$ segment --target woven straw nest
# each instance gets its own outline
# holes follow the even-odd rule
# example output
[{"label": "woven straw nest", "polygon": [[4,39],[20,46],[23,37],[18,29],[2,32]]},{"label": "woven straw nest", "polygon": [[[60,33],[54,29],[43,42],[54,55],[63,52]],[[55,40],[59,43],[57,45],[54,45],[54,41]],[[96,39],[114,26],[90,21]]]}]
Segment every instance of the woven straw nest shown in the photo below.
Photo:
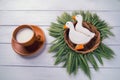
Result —
[{"label": "woven straw nest", "polygon": [[[73,49],[75,48],[76,44],[72,43],[69,39],[68,35],[69,33],[69,29],[66,29],[64,32],[64,37],[65,41],[69,47],[73,50],[78,53],[85,54],[86,54],[93,51],[94,50],[99,46],[100,42],[100,34],[98,30],[97,30],[95,26],[87,22],[84,22],[82,23],[83,27],[84,27],[91,31],[92,32],[96,33],[95,34],[94,38],[91,39],[88,43],[84,45],[84,49],[78,50]],[[74,25],[76,25],[75,23]]]}]

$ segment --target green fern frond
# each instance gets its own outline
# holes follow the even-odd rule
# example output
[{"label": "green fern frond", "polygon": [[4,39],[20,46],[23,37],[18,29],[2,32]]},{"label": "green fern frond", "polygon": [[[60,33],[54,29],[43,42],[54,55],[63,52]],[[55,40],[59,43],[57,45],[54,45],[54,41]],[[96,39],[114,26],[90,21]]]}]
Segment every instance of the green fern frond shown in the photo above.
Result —
[{"label": "green fern frond", "polygon": [[58,23],[63,24],[63,25],[68,21],[72,21],[72,20],[71,16],[67,13],[63,13],[60,18],[59,16],[57,19]]},{"label": "green fern frond", "polygon": [[93,54],[99,62],[99,63],[103,65],[103,61],[101,57],[97,52],[93,52]]},{"label": "green fern frond", "polygon": [[73,13],[72,11],[72,16],[75,16],[80,14],[80,11],[74,11]]},{"label": "green fern frond", "polygon": [[91,63],[95,70],[98,70],[98,66],[96,60],[95,61],[94,57],[92,53],[88,54],[87,53],[87,58],[90,63]]},{"label": "green fern frond", "polygon": [[80,68],[82,69],[89,78],[91,78],[90,70],[87,59],[86,55],[79,55],[79,56],[81,60]]}]

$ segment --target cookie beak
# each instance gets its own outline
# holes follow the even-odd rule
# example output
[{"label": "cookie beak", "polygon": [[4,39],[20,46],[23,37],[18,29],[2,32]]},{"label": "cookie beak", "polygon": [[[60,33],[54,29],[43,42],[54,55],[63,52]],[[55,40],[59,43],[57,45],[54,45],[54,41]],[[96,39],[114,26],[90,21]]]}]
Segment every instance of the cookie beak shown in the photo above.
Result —
[{"label": "cookie beak", "polygon": [[65,25],[62,27],[65,29],[69,28]]},{"label": "cookie beak", "polygon": [[76,20],[76,16],[72,16],[72,19],[75,20]]}]

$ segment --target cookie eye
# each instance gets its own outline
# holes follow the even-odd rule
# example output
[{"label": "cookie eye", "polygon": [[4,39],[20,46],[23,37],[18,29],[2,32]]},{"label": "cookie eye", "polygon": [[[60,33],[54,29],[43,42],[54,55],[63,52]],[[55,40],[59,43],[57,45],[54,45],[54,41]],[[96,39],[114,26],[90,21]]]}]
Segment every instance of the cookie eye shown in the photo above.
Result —
[{"label": "cookie eye", "polygon": [[69,22],[67,22],[67,25],[69,25]]}]

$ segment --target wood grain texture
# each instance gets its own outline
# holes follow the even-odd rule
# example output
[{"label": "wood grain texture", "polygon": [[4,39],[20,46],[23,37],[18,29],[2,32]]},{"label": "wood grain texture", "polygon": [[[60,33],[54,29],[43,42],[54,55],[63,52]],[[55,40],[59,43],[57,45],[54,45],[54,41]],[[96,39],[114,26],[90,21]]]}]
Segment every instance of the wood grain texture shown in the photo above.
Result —
[{"label": "wood grain texture", "polygon": [[[70,13],[73,11],[0,11],[0,19],[1,17],[0,21],[0,25],[14,25],[29,24],[44,25],[50,25],[51,22],[55,22],[57,18],[58,15],[59,17],[62,13],[66,12]],[[100,17],[101,19],[106,21],[110,26],[120,26],[119,22],[120,20],[120,14],[119,10],[118,12],[111,12],[103,11],[105,12],[101,11],[102,12],[98,11],[92,11],[90,12],[97,13]]]},{"label": "wood grain texture", "polygon": [[[67,74],[66,70],[64,69],[66,68],[57,68],[41,67],[0,67],[0,76],[1,74],[0,79],[3,80],[11,80],[9,79],[14,80],[89,80],[81,70],[79,70],[78,74],[76,76],[72,75],[71,76]],[[110,69],[102,68],[97,72],[92,69],[91,68],[93,78],[91,79],[94,80],[118,80],[120,77],[119,75],[120,69]],[[112,74],[115,73],[117,74]]]},{"label": "wood grain texture", "polygon": [[76,0],[52,0],[54,1],[48,0],[41,0],[43,1],[39,0],[14,0],[10,1],[6,0],[1,0],[0,2],[1,8],[0,6],[0,10],[120,10],[119,5],[120,5],[120,1],[118,0],[78,0],[80,1]]},{"label": "wood grain texture", "polygon": [[[50,44],[54,39],[53,37],[49,36],[48,32],[47,28],[48,29],[51,23],[56,21],[57,16],[60,16],[63,12],[67,12],[70,13],[75,10],[89,10],[94,13],[97,13],[100,17],[102,19],[106,21],[109,25],[113,27],[112,32],[114,33],[115,37],[110,37],[110,39],[107,39],[103,41],[106,44],[112,49],[115,53],[116,54],[114,59],[110,60],[103,59],[104,61],[104,66],[103,66],[99,64],[100,68],[99,72],[94,71],[91,65],[90,66],[92,74],[92,80],[116,80],[120,79],[120,63],[119,65],[120,57],[120,53],[119,55],[120,49],[120,36],[119,38],[120,30],[120,0],[8,0],[0,0],[0,80],[89,80],[84,73],[80,70],[76,76],[72,75],[70,77],[67,73],[65,68],[62,68],[62,63],[56,66],[54,64],[55,58],[53,57],[54,53],[48,53],[49,48],[51,44]],[[35,55],[31,57],[23,57],[19,55],[14,52],[11,46],[11,43],[12,33],[17,26],[23,24],[33,24],[38,25],[42,28],[45,33],[46,37],[46,44],[43,50],[39,52]]]}]

